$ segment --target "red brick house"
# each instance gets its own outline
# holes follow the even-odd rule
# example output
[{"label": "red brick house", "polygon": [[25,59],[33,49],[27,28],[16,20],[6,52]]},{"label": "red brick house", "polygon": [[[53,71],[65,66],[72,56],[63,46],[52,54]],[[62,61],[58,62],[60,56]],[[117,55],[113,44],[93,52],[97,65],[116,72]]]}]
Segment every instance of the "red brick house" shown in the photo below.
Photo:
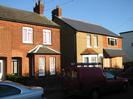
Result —
[{"label": "red brick house", "polygon": [[3,6],[0,5],[0,79],[4,79],[5,78],[7,74],[15,74],[21,76],[34,76],[38,77],[48,75],[54,75],[60,73],[60,31],[59,26],[55,23],[49,20],[44,16],[43,17],[44,8],[43,1],[41,0],[37,0],[39,1],[35,4],[34,11],[34,12],[25,11],[17,9],[7,7]]}]

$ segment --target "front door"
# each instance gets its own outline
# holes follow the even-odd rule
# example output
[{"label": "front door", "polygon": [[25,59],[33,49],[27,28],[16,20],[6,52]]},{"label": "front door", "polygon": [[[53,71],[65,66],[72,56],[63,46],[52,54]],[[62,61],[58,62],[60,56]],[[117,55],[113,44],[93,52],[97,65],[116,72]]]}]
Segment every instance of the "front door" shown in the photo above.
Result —
[{"label": "front door", "polygon": [[0,60],[0,80],[2,80],[3,76],[3,60]]},{"label": "front door", "polygon": [[55,66],[56,62],[55,57],[50,57],[50,75],[54,75],[55,73]]},{"label": "front door", "polygon": [[39,72],[38,70],[39,76],[45,76],[45,58],[44,57],[40,57],[39,60]]}]

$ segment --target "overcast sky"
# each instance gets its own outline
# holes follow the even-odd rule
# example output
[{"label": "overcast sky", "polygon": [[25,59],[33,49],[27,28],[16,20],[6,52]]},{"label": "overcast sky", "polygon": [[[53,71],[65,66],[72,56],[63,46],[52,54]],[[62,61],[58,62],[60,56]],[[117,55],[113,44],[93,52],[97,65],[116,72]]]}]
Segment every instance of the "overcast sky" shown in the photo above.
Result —
[{"label": "overcast sky", "polygon": [[[102,26],[118,34],[119,33],[124,31],[128,31],[133,30],[133,0],[45,0],[45,8],[44,15],[50,19],[51,19],[51,12],[56,6],[57,5],[61,6],[63,14],[63,17],[66,17],[78,20],[82,20],[87,22],[97,24]],[[15,8],[30,11],[34,11],[31,9],[33,9],[35,2],[35,0],[0,0],[0,4],[6,6]]]}]

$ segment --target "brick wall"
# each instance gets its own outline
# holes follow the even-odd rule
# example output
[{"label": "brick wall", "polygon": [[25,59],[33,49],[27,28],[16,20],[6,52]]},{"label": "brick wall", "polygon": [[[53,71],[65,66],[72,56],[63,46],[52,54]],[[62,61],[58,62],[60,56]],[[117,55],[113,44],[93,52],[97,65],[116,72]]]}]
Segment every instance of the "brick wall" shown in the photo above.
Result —
[{"label": "brick wall", "polygon": [[[12,73],[12,69],[11,62],[12,57],[21,57],[22,59],[22,73],[24,74],[28,74],[29,72],[29,60],[27,56],[28,51],[29,51],[35,47],[36,45],[44,43],[43,42],[43,37],[42,39],[43,35],[42,30],[44,29],[48,29],[52,31],[52,45],[48,46],[55,50],[60,51],[60,30],[58,28],[54,28],[42,26],[33,25],[29,24],[18,23],[14,22],[4,21],[0,20],[0,57],[7,57],[7,73]],[[22,27],[29,27],[33,28],[33,44],[26,44],[22,43]],[[60,61],[60,58],[59,59]]]},{"label": "brick wall", "polygon": [[112,46],[108,45],[108,36],[104,36],[103,38],[103,42],[104,48],[122,48],[122,38],[117,38],[117,45],[116,46]]}]

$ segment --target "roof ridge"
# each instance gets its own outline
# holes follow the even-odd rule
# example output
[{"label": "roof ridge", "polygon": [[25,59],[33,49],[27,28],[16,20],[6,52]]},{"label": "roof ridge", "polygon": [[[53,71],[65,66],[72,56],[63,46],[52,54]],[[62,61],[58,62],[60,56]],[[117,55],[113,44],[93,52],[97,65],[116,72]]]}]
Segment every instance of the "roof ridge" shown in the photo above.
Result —
[{"label": "roof ridge", "polygon": [[77,20],[69,18],[61,17],[57,17],[73,28],[78,31],[85,32],[89,33],[90,32],[103,35],[111,36],[116,37],[121,37],[119,35],[111,31],[111,30],[100,25],[95,24],[86,22],[85,21]]},{"label": "roof ridge", "polygon": [[0,7],[2,7],[15,10],[20,11],[22,11],[32,13],[36,14],[36,13],[26,10],[16,8],[12,7],[4,6],[6,5],[0,5]]},{"label": "roof ridge", "polygon": [[[0,9],[1,13],[0,15],[1,17],[0,18],[4,20],[8,20],[11,21],[15,20],[15,22],[22,22],[26,23],[27,22],[28,23],[42,25],[53,26],[58,27],[60,26],[45,16],[44,15],[40,15],[34,12],[29,11],[15,8],[11,7],[3,6],[5,5],[0,5]],[[39,21],[35,21],[35,19],[33,18],[38,18],[38,19],[46,21],[46,22]],[[14,14],[18,15],[17,14],[19,15],[14,17],[13,14]],[[31,16],[32,17],[34,20],[31,20]],[[7,13],[5,14],[2,13]]]},{"label": "roof ridge", "polygon": [[93,25],[100,26],[99,24],[93,23],[87,21],[86,23],[85,20],[75,19],[63,17],[60,18],[63,18],[71,20],[80,22]]}]

